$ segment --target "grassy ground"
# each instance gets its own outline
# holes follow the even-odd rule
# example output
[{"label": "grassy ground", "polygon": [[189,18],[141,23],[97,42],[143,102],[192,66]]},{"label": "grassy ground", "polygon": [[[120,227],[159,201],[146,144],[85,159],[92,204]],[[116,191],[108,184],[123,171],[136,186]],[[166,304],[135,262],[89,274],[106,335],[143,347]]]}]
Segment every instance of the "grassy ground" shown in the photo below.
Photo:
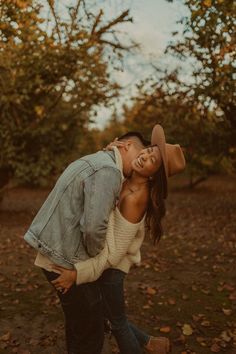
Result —
[{"label": "grassy ground", "polygon": [[[143,246],[143,260],[141,266],[133,269],[127,278],[126,284],[127,312],[133,321],[152,335],[163,335],[169,337],[173,344],[173,354],[194,353],[198,354],[221,353],[236,354],[236,269],[236,184],[234,178],[219,177],[211,179],[192,191],[174,188],[168,200],[168,211],[165,223],[165,235],[156,248],[147,240]],[[22,240],[23,235],[48,192],[44,190],[16,189],[7,193],[0,207],[0,353],[41,354],[59,354],[64,352],[63,316],[53,291],[45,281],[40,271],[32,266],[35,254]],[[112,340],[113,352],[117,352]]]}]

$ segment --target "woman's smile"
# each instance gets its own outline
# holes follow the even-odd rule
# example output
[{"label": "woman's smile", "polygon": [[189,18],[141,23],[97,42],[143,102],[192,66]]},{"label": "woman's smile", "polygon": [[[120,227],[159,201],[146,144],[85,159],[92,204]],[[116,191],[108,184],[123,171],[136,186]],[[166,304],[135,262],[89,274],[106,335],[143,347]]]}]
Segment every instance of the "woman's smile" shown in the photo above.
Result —
[{"label": "woman's smile", "polygon": [[143,164],[142,161],[140,157],[138,157],[135,162],[137,166],[143,168]]}]

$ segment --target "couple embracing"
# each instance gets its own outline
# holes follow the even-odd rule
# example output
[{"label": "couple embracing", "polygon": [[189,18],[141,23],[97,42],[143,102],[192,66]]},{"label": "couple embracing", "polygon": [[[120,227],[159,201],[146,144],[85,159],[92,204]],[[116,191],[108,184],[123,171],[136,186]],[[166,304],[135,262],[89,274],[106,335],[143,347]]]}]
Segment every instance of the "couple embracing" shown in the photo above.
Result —
[{"label": "couple embracing", "polygon": [[146,141],[140,133],[136,132],[127,133],[109,145],[107,149],[81,158],[70,164],[62,174],[33,221],[24,238],[38,252],[34,264],[40,267],[48,280],[56,289],[64,314],[65,321],[66,343],[68,354],[101,354],[104,338],[104,318],[109,320],[112,332],[115,337],[121,354],[140,354],[144,352],[156,354],[166,354],[170,352],[170,341],[164,337],[154,337],[144,332],[128,321],[125,312],[124,289],[124,280],[132,265],[140,262],[140,250],[145,234],[149,233],[155,243],[159,241],[163,232],[161,223],[165,213],[165,202],[168,192],[168,178],[184,169],[185,161],[183,153],[179,145],[166,144],[163,128],[158,124],[153,128],[151,142]]}]

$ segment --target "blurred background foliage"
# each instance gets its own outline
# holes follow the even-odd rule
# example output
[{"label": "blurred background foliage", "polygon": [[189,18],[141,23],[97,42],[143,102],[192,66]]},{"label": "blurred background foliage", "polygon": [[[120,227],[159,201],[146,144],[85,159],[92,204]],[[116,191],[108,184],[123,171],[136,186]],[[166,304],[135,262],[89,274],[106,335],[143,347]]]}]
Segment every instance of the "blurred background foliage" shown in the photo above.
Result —
[{"label": "blurred background foliage", "polygon": [[131,40],[122,42],[116,34],[117,29],[123,22],[132,21],[127,10],[108,22],[104,20],[102,9],[99,13],[91,8],[86,9],[86,1],[78,1],[74,7],[68,8],[68,20],[62,18],[55,12],[54,0],[47,0],[54,21],[49,30],[45,19],[41,14],[41,5],[35,0],[0,0],[0,138],[1,142],[0,161],[0,188],[8,185],[10,180],[22,184],[46,185],[56,177],[70,161],[88,153],[96,151],[121,134],[129,130],[139,130],[148,138],[154,124],[159,123],[164,126],[168,142],[182,144],[188,163],[188,184],[192,187],[204,180],[210,175],[220,172],[235,173],[236,160],[235,59],[235,3],[230,0],[183,0],[191,15],[180,20],[184,32],[173,32],[173,39],[166,49],[165,54],[166,58],[178,58],[178,64],[173,71],[161,64],[153,66],[153,75],[140,82],[137,86],[136,93],[123,108],[123,112],[117,111],[115,105],[110,119],[104,130],[90,127],[99,106],[111,106],[115,98],[119,98],[122,93],[119,86],[111,76],[108,69],[108,63],[122,61],[122,55],[136,46]]}]

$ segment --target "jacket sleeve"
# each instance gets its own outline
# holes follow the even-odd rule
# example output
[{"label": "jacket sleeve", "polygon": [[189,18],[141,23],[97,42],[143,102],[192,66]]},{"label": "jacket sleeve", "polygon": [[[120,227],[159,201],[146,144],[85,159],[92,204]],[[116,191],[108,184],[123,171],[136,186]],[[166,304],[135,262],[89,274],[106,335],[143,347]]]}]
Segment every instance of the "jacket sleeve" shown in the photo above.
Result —
[{"label": "jacket sleeve", "polygon": [[96,256],[104,247],[109,216],[112,209],[114,208],[116,200],[119,196],[121,185],[121,175],[119,171],[111,167],[104,167],[87,178],[84,182],[84,212],[81,221],[81,230],[83,234],[83,239],[84,245],[89,256],[92,257]]}]

